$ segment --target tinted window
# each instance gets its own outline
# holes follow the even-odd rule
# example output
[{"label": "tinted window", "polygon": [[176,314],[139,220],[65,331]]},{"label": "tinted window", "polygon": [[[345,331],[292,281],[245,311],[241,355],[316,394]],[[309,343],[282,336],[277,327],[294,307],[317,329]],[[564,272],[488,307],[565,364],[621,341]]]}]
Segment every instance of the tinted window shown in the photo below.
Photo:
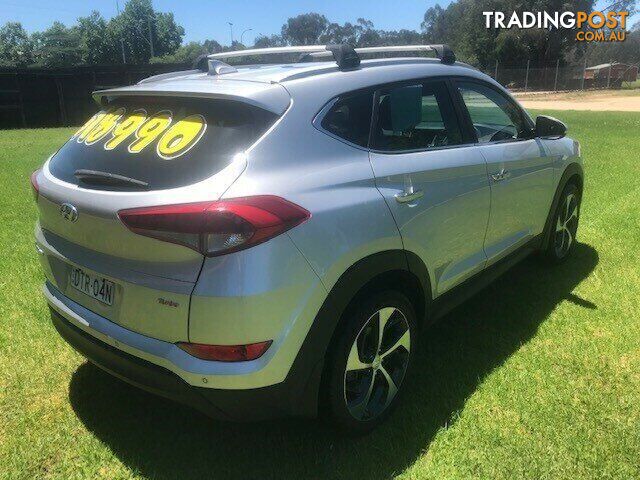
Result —
[{"label": "tinted window", "polygon": [[521,138],[529,138],[531,130],[527,123],[521,110],[505,96],[490,87],[471,82],[459,82],[458,87],[468,111],[480,143],[495,141],[513,140]]},{"label": "tinted window", "polygon": [[243,151],[258,139],[277,119],[276,115],[261,109],[235,101],[156,97],[141,98],[123,97],[107,107],[76,133],[56,154],[51,161],[50,168],[53,175],[62,180],[88,188],[113,189],[118,188],[90,184],[78,180],[74,174],[78,170],[93,170],[128,177],[148,183],[150,189],[165,189],[187,185],[206,179],[231,163],[235,155]]},{"label": "tinted window", "polygon": [[459,127],[452,102],[445,82],[441,81],[415,85],[405,86],[382,90],[378,98],[378,109],[377,120],[374,132],[374,148],[379,150],[390,151],[420,150],[455,145],[462,143],[461,131]]},{"label": "tinted window", "polygon": [[372,93],[366,93],[362,94],[357,94],[338,99],[324,117],[321,123],[322,128],[333,134],[350,142],[364,147],[368,146],[373,97]]}]

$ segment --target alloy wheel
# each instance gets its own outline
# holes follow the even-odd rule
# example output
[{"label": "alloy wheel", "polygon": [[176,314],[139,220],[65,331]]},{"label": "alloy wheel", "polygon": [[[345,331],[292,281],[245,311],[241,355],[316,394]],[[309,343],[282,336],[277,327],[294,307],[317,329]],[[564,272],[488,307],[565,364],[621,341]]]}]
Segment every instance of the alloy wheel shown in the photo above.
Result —
[{"label": "alloy wheel", "polygon": [[578,198],[575,193],[570,193],[565,199],[564,203],[558,213],[555,232],[554,244],[556,256],[561,259],[566,255],[575,241],[578,225]]},{"label": "alloy wheel", "polygon": [[384,307],[370,316],[356,337],[349,352],[344,378],[344,398],[349,412],[356,420],[365,421],[376,418],[387,409],[397,394],[404,377],[408,365],[411,346],[411,334],[408,321],[403,313],[395,307]]}]

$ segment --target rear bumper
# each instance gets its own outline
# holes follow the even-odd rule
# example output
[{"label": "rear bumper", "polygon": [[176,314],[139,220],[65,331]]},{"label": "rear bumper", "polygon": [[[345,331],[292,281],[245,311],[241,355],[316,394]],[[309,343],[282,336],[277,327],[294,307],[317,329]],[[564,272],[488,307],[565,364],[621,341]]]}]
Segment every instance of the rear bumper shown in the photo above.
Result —
[{"label": "rear bumper", "polygon": [[162,367],[124,352],[92,336],[71,323],[54,309],[50,307],[53,324],[58,332],[68,344],[94,364],[114,376],[148,392],[173,400],[192,407],[215,419],[238,421],[253,421],[291,416],[312,416],[315,412],[315,403],[310,397],[305,404],[304,385],[297,385],[287,382],[268,387],[240,390],[226,390],[196,387],[188,384],[174,373]]},{"label": "rear bumper", "polygon": [[282,382],[264,386],[237,388],[219,387],[220,379],[230,381],[258,367],[252,375],[260,375],[259,359],[249,362],[227,363],[201,360],[191,356],[171,343],[148,337],[126,329],[87,309],[67,298],[47,281],[42,290],[50,308],[54,325],[62,337],[75,349],[93,363],[109,373],[138,387],[159,395],[191,406],[214,418],[241,421],[250,421],[290,416],[300,416],[311,417],[317,414],[318,389],[322,367],[322,358],[299,352],[288,374]]}]

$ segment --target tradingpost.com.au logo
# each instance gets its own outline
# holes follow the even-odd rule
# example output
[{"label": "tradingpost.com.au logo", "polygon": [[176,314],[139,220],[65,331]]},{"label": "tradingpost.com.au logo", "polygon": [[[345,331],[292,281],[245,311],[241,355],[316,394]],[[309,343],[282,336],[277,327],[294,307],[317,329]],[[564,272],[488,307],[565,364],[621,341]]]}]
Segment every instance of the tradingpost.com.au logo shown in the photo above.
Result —
[{"label": "tradingpost.com.au logo", "polygon": [[534,28],[539,29],[577,29],[576,36],[576,41],[597,42],[623,42],[626,38],[626,23],[629,11],[615,11],[603,12],[597,11],[589,12],[581,11],[573,12],[569,11],[565,12],[514,12],[510,15],[497,11],[484,11],[486,28],[505,29],[517,28],[524,29]]}]

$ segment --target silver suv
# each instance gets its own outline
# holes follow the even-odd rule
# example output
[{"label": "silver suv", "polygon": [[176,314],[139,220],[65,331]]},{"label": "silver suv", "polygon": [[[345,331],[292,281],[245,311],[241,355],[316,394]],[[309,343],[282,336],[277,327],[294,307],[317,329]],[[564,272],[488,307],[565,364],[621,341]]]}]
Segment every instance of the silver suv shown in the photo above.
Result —
[{"label": "silver suv", "polygon": [[[129,87],[96,92],[94,96],[101,109],[31,177],[40,214],[34,236],[46,278],[44,293],[60,336],[96,365],[134,385],[193,406],[215,417],[241,420],[326,413],[338,426],[357,432],[368,431],[389,415],[409,380],[421,329],[533,251],[556,263],[568,257],[575,243],[583,181],[579,143],[565,137],[565,125],[549,117],[531,118],[506,90],[486,75],[457,61],[447,46],[416,46],[356,49],[341,45],[228,52],[200,60],[194,70],[156,76]],[[301,53],[301,62],[234,67],[219,58],[250,55],[254,61],[272,53]],[[410,50],[434,50],[437,58],[389,58],[393,53]],[[383,52],[388,58],[362,59]]]}]

